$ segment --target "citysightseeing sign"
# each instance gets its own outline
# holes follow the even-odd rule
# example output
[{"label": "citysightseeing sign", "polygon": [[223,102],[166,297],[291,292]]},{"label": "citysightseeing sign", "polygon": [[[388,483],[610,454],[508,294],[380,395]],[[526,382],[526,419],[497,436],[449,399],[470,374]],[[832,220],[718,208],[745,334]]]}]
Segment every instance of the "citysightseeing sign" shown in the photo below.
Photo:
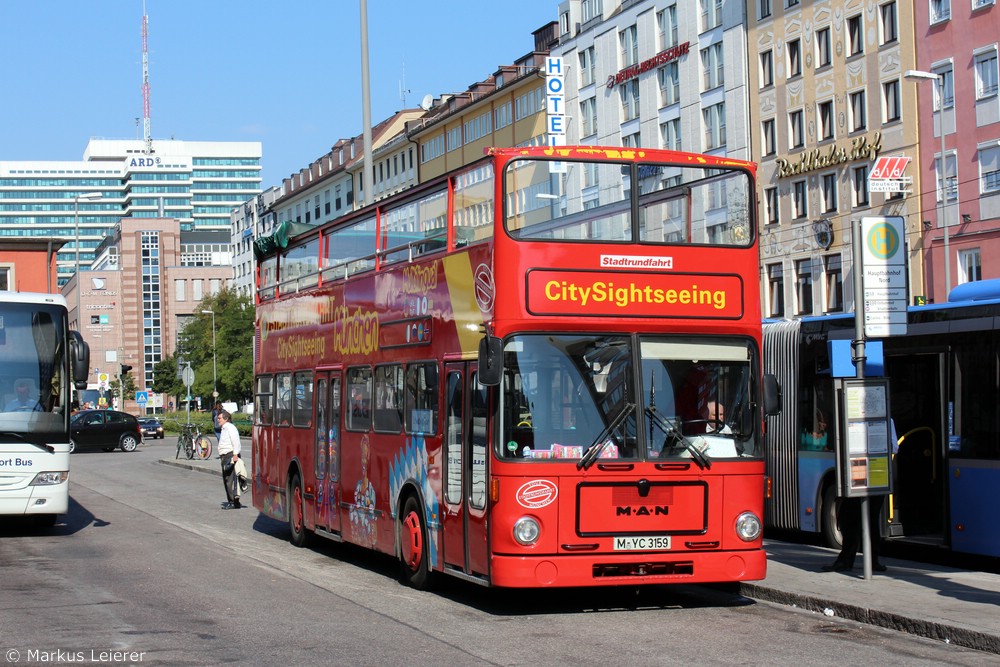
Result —
[{"label": "citysightseeing sign", "polygon": [[534,315],[673,317],[738,319],[743,315],[743,282],[739,275],[712,275],[645,273],[617,273],[585,271],[559,271],[536,269],[527,274],[527,310]]}]

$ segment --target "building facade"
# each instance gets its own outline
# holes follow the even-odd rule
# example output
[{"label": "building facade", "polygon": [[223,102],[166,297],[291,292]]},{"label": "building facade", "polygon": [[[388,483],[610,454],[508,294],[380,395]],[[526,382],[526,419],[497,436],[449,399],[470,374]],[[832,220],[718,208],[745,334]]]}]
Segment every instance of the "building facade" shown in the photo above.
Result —
[{"label": "building facade", "polygon": [[[927,245],[924,256],[933,293],[943,302],[951,288],[969,281],[1000,277],[1000,189],[1000,95],[998,91],[998,40],[1000,36],[1000,8],[991,0],[950,0],[915,3],[915,41],[919,44],[916,66],[921,72],[935,75],[939,78],[914,82],[919,101],[921,174],[926,185],[921,189]],[[943,119],[946,185],[942,188],[941,159],[941,124]]]},{"label": "building facade", "polygon": [[58,251],[64,243],[62,239],[44,238],[0,238],[0,291],[9,291],[58,293],[55,257]]},{"label": "building facade", "polygon": [[[92,373],[88,379],[88,389],[101,389],[102,376],[117,377],[119,364],[130,364],[137,389],[148,391],[152,385],[155,365],[165,357],[175,353],[180,332],[200,308],[201,300],[228,287],[233,275],[229,229],[184,231],[180,222],[173,218],[122,218],[99,248],[92,268],[85,268],[62,288],[70,308],[71,328],[77,328],[91,348]],[[164,397],[150,393],[149,408],[164,406]],[[126,398],[125,409],[137,410],[131,396]]]},{"label": "building facade", "polygon": [[54,237],[68,241],[57,256],[59,284],[66,283],[78,264],[89,267],[96,249],[115,228],[120,218],[176,218],[183,230],[229,229],[231,210],[260,192],[260,142],[200,142],[154,140],[149,154],[144,140],[90,140],[82,161],[0,161],[0,237]]},{"label": "building facade", "polygon": [[570,0],[559,4],[559,43],[551,53],[562,58],[565,69],[565,106],[570,119],[566,128],[566,143],[654,147],[750,159],[747,135],[749,101],[747,84],[745,14],[741,3],[706,0]]},{"label": "building facade", "polygon": [[[761,232],[763,309],[765,316],[797,316],[854,310],[852,222],[868,216],[901,216],[904,221],[908,262],[909,303],[919,296],[929,296],[922,261],[926,240],[919,194],[922,188],[919,167],[916,90],[903,76],[915,64],[912,3],[894,1],[830,0],[803,3],[796,0],[750,0],[746,1],[751,89],[750,102],[751,158],[759,163],[758,206]],[[894,186],[900,191],[879,192],[869,183],[873,164],[879,156],[898,156],[911,159],[905,173],[909,183]]]}]

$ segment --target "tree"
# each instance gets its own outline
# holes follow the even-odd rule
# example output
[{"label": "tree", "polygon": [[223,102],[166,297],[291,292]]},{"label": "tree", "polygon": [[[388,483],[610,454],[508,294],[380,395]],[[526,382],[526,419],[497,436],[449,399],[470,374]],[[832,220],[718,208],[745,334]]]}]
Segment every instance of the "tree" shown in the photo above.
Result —
[{"label": "tree", "polygon": [[[195,374],[195,381],[192,387],[192,396],[202,396],[203,405],[212,405],[213,371],[217,374],[216,380],[220,400],[247,402],[252,398],[253,375],[252,352],[255,318],[255,313],[250,296],[239,294],[235,289],[227,289],[205,298],[195,310],[195,316],[180,333],[178,355],[183,355],[184,360],[190,364]],[[215,335],[213,348],[213,314],[214,312]]]},{"label": "tree", "polygon": [[179,370],[177,366],[177,358],[174,354],[164,358],[154,366],[153,370],[154,380],[150,388],[153,392],[165,394],[176,397],[184,395],[185,391],[183,383],[179,376]]}]

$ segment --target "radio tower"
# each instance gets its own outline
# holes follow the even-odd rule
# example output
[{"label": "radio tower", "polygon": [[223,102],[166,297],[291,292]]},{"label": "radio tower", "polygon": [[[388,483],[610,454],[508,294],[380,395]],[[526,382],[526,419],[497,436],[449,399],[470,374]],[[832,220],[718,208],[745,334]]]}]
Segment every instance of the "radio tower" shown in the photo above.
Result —
[{"label": "radio tower", "polygon": [[142,57],[143,79],[142,85],[143,105],[143,128],[145,144],[145,154],[152,154],[150,99],[149,72],[148,49],[147,39],[148,33],[148,18],[144,0],[143,5],[142,30]]}]

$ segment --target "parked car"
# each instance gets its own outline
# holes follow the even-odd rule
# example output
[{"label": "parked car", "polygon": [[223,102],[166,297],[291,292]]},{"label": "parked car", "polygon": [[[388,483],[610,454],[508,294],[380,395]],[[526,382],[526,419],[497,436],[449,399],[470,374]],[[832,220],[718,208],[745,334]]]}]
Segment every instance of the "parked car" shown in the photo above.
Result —
[{"label": "parked car", "polygon": [[71,417],[71,432],[70,451],[89,449],[100,449],[104,451],[111,451],[118,448],[126,452],[133,452],[142,440],[142,432],[136,417],[130,414],[113,410],[103,410],[97,409],[79,411]]},{"label": "parked car", "polygon": [[163,425],[158,419],[149,417],[140,417],[138,420],[144,438],[155,439],[164,439],[164,429]]}]

